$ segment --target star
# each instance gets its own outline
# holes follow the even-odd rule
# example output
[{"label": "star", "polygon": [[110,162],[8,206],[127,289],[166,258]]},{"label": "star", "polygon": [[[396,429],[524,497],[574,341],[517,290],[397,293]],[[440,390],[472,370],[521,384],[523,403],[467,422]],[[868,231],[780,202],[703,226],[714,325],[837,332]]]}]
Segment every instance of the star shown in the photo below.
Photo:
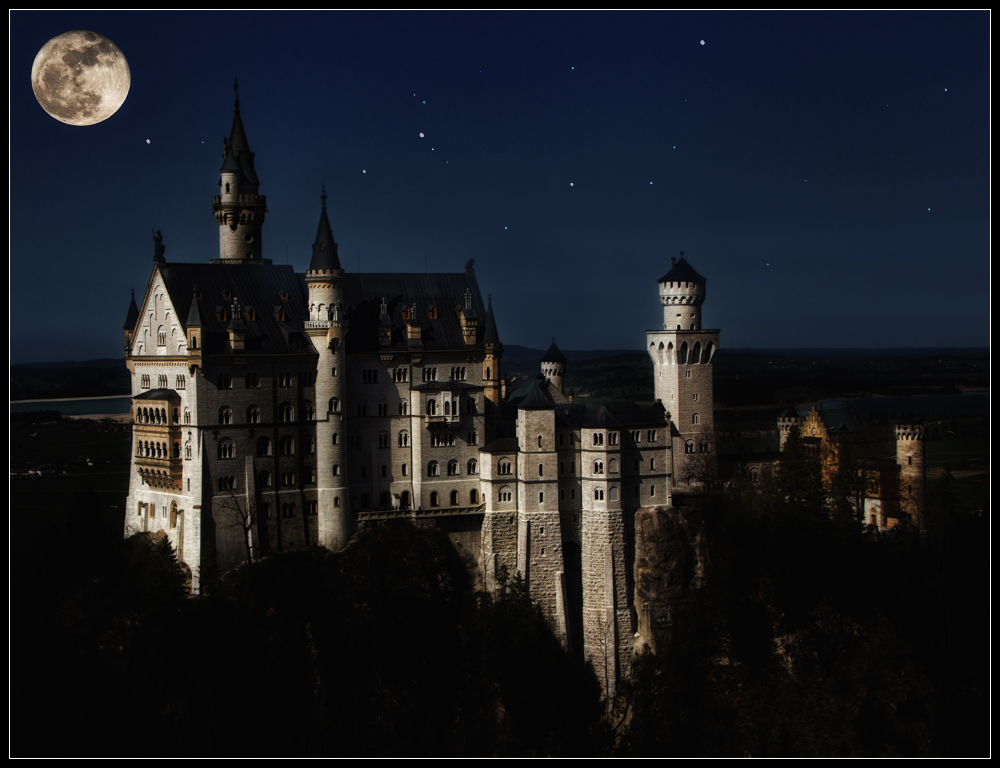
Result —
[{"label": "star", "polygon": [[703,47],[705,44],[705,40],[702,39],[700,42],[700,43]]},{"label": "star", "polygon": [[425,133],[421,132],[419,133],[419,137],[423,138]]},{"label": "star", "polygon": [[149,144],[150,144],[150,140],[148,139],[146,139],[146,143]]}]

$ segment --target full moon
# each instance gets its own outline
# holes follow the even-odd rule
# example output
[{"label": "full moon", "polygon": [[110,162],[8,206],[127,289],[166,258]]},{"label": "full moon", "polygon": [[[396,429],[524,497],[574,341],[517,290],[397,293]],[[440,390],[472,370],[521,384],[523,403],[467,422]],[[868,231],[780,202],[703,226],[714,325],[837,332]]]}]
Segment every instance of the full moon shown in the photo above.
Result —
[{"label": "full moon", "polygon": [[31,76],[33,91],[40,105],[52,117],[67,124],[83,126],[96,124],[109,118],[120,108],[128,94],[130,85],[130,71],[123,53],[111,40],[95,32],[76,30],[67,32],[48,41],[37,54],[33,62]]}]

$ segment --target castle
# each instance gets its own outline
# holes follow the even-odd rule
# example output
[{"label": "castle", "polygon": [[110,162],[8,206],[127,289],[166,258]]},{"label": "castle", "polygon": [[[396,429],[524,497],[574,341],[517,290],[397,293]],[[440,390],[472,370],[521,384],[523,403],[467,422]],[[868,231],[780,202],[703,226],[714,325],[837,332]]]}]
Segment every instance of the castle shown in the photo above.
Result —
[{"label": "castle", "polygon": [[503,377],[503,349],[490,301],[484,305],[471,260],[461,272],[445,274],[347,274],[342,268],[323,196],[310,265],[304,276],[264,258],[261,234],[267,210],[237,100],[213,206],[220,238],[218,257],[204,263],[168,263],[160,233],[156,233],[153,271],[141,303],[132,298],[125,325],[126,359],[132,378],[133,454],[124,534],[163,530],[190,571],[195,592],[205,577],[267,553],[316,545],[341,550],[358,527],[400,517],[444,530],[486,588],[495,589],[498,574],[519,572],[561,640],[593,663],[612,689],[631,656],[635,623],[632,601],[632,520],[638,508],[671,506],[672,494],[699,480],[684,463],[714,461],[712,367],[719,332],[700,328],[706,281],[682,258],[658,281],[664,328],[646,333],[655,372],[656,404],[596,405],[576,402],[563,391],[566,360],[553,341],[538,378],[514,388]]}]

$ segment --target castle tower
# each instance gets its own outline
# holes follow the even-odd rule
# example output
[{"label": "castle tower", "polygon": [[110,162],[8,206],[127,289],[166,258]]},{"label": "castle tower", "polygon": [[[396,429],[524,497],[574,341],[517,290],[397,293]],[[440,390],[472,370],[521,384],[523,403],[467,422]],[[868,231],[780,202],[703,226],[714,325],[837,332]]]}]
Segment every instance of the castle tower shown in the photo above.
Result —
[{"label": "castle tower", "polygon": [[318,539],[320,545],[335,551],[345,547],[352,533],[345,447],[346,437],[343,433],[343,415],[346,410],[346,357],[343,343],[347,328],[343,307],[343,272],[326,210],[325,185],[321,196],[322,206],[318,230],[306,279],[309,307],[309,319],[305,324],[305,331],[319,354],[315,392],[317,472]]},{"label": "castle tower", "polygon": [[[663,330],[647,330],[647,348],[654,365],[654,381],[655,397],[671,416],[675,431],[674,445],[674,483],[696,486],[706,474],[714,474],[715,456],[713,377],[712,363],[719,344],[719,330],[702,330],[701,307],[706,295],[706,280],[685,261],[683,254],[680,260],[672,260],[671,270],[658,281],[660,300],[663,307]],[[683,458],[698,455],[699,459]],[[707,458],[699,455],[709,453]]]},{"label": "castle tower", "polygon": [[240,114],[238,94],[235,99],[234,116],[231,132],[228,140],[224,139],[223,163],[220,172],[220,194],[214,197],[213,207],[220,234],[219,259],[212,261],[262,261],[261,229],[266,213],[266,197],[258,194],[259,181],[254,169],[254,154],[250,151]]},{"label": "castle tower", "polygon": [[520,453],[517,465],[517,568],[521,573],[533,601],[541,607],[558,638],[565,644],[567,640],[565,576],[558,491],[558,457],[556,451],[555,406],[535,387],[518,406],[516,430]]},{"label": "castle tower", "polygon": [[911,523],[921,532],[926,531],[925,501],[926,479],[925,448],[925,427],[921,425],[910,425],[898,424],[895,429],[897,452],[897,462],[900,467],[900,499],[901,511],[907,515]]},{"label": "castle tower", "polygon": [[591,663],[606,695],[613,697],[631,656],[634,630],[630,597],[628,591],[622,473],[621,463],[622,423],[602,405],[595,416],[581,429],[581,537],[584,658]]},{"label": "castle tower", "polygon": [[559,350],[553,338],[553,341],[549,349],[541,359],[541,371],[552,387],[562,393],[564,393],[564,376],[566,367],[567,359]]},{"label": "castle tower", "polygon": [[786,443],[794,428],[802,426],[804,419],[800,417],[794,407],[790,407],[781,412],[778,418],[779,439],[780,441],[779,450],[783,451]]}]

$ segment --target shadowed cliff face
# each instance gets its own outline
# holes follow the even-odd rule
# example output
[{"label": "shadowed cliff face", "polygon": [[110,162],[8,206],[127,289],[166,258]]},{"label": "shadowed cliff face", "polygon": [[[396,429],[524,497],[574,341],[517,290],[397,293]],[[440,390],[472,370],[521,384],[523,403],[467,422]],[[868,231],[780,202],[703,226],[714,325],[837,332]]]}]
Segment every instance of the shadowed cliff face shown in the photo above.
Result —
[{"label": "shadowed cliff face", "polygon": [[646,644],[653,653],[664,650],[678,628],[678,622],[694,591],[702,588],[709,557],[703,530],[699,524],[692,523],[680,509],[657,507],[637,511],[635,519],[635,606],[638,618],[638,629],[635,640],[635,648],[638,653]]}]

